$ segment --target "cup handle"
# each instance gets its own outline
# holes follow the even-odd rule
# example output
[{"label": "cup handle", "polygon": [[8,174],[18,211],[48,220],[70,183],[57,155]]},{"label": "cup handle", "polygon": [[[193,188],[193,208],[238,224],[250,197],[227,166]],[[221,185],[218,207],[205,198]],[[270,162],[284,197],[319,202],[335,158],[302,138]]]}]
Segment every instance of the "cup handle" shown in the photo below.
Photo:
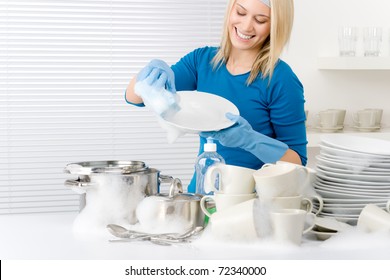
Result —
[{"label": "cup handle", "polygon": [[220,190],[221,190],[221,176],[219,177],[218,184],[218,189],[215,188],[215,182],[218,174],[222,173],[218,165],[218,164],[209,167],[206,172],[204,180],[204,189],[206,193],[214,192]]},{"label": "cup handle", "polygon": [[261,169],[271,166],[276,165],[272,163],[266,163],[263,165],[262,166],[260,169]]},{"label": "cup handle", "polygon": [[306,205],[306,209],[305,210],[309,213],[311,213],[313,210],[313,205],[312,201],[308,198],[303,198],[301,204],[302,205]]},{"label": "cup handle", "polygon": [[312,197],[319,202],[319,207],[317,211],[317,212],[314,213],[316,216],[322,211],[324,204],[322,197],[318,195],[316,195]]},{"label": "cup handle", "polygon": [[302,166],[297,166],[298,170],[301,174],[299,175],[304,176],[304,179],[302,183],[300,183],[302,187],[303,185],[304,187],[305,188],[310,185],[311,180],[310,176],[310,172],[309,171],[306,167]]},{"label": "cup handle", "polygon": [[309,222],[310,226],[302,232],[304,233],[302,234],[305,234],[309,232],[311,230],[312,230],[315,225],[316,217],[316,215],[312,213],[308,213],[307,216],[308,217],[310,217],[311,221]]},{"label": "cup handle", "polygon": [[389,212],[390,214],[390,201],[389,199],[386,205],[386,209],[388,213]]},{"label": "cup handle", "polygon": [[210,218],[212,214],[208,211],[205,205],[208,199],[214,200],[213,196],[211,195],[205,195],[205,197],[204,195],[200,201],[200,206],[204,214]]}]

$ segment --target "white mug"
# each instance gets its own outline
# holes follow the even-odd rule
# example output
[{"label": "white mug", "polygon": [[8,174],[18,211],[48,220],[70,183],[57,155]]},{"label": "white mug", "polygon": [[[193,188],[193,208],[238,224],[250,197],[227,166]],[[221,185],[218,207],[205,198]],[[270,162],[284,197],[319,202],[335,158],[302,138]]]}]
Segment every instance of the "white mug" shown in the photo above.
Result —
[{"label": "white mug", "polygon": [[241,203],[235,205],[229,208],[213,213],[210,218],[209,223],[213,237],[221,240],[230,241],[247,241],[252,242],[258,238],[256,227],[254,211],[255,206],[254,206],[258,199],[254,198]]},{"label": "white mug", "polygon": [[[229,194],[250,194],[254,192],[255,188],[255,184],[253,176],[254,169],[251,169],[243,167],[218,163],[209,167],[205,175],[205,192],[208,193],[213,191],[217,191]],[[215,182],[218,176],[219,180],[218,181],[218,189],[215,188]]]},{"label": "white mug", "polygon": [[277,161],[276,164],[283,164],[292,165],[298,168],[305,168],[309,177],[309,179],[308,180],[304,180],[304,183],[307,183],[300,186],[299,191],[300,194],[309,195],[311,196],[315,190],[314,189],[314,184],[317,178],[317,171],[314,169],[308,167],[293,163],[284,161]]},{"label": "white mug", "polygon": [[[305,210],[299,209],[283,209],[279,210],[270,212],[272,231],[273,229],[273,236],[277,241],[286,242],[291,242],[294,244],[298,245],[301,243],[302,235],[310,231],[314,227],[315,223],[315,215],[311,213],[307,213]],[[310,227],[304,228],[306,220],[309,220]]]},{"label": "white mug", "polygon": [[265,164],[262,168],[254,172],[253,175],[256,185],[255,187],[258,194],[259,198],[264,199],[270,199],[274,197],[283,196],[293,196],[300,195],[302,192],[303,186],[307,186],[309,183],[311,178],[309,172],[305,167],[292,164]]},{"label": "white mug", "polygon": [[271,211],[275,210],[286,209],[303,209],[307,211],[308,213],[312,212],[313,208],[313,204],[311,200],[302,196],[303,195],[296,195],[298,196],[280,197],[274,197],[269,201],[265,201],[260,199],[261,202],[267,204],[271,210]]},{"label": "white mug", "polygon": [[366,231],[370,232],[382,230],[386,230],[390,231],[390,199],[386,206],[386,211],[374,204],[369,204],[364,207],[359,216],[357,224],[358,227]]},{"label": "white mug", "polygon": [[200,202],[200,205],[202,210],[206,216],[211,217],[212,214],[208,211],[206,206],[207,202],[207,201],[212,200],[215,202],[216,211],[221,211],[228,208],[245,201],[252,199],[256,197],[256,193],[246,194],[227,194],[219,192],[214,192],[214,195],[207,195],[203,196]]}]

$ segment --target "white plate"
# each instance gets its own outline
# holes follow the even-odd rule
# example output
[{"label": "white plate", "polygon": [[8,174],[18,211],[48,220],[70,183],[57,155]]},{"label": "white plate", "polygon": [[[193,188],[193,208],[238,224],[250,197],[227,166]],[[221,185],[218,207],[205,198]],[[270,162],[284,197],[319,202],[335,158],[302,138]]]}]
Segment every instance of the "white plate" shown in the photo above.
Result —
[{"label": "white plate", "polygon": [[316,188],[316,190],[322,197],[324,201],[328,198],[350,199],[373,199],[379,201],[383,199],[383,196],[378,195],[376,196],[372,195],[370,196],[366,195],[354,194],[349,194],[332,191],[327,191]]},{"label": "white plate", "polygon": [[316,178],[316,183],[320,183],[324,185],[331,186],[341,187],[348,188],[358,189],[375,190],[386,190],[390,189],[390,184],[382,185],[377,185],[361,184],[363,185],[356,184],[344,183],[326,180],[325,178],[325,180],[319,177]]},{"label": "white plate", "polygon": [[386,204],[388,199],[389,198],[383,198],[379,199],[373,198],[351,198],[347,199],[343,198],[331,198],[323,197],[324,201],[324,205],[325,203],[328,204],[380,204],[378,203]]},{"label": "white plate", "polygon": [[389,197],[390,199],[390,190],[384,191],[378,191],[374,192],[372,191],[354,190],[342,189],[334,187],[327,186],[323,186],[316,182],[315,187],[316,190],[333,192],[335,194],[347,195],[352,196],[356,195],[370,198],[370,197],[374,198],[383,197]]},{"label": "white plate", "polygon": [[335,218],[337,221],[350,224],[351,225],[355,226],[357,223],[358,218],[352,217],[347,217],[335,215],[320,214],[318,217],[319,218]]},{"label": "white plate", "polygon": [[[351,204],[345,203],[325,203],[324,202],[323,207],[335,208],[339,208],[350,209],[348,208],[355,209],[360,209],[364,208],[367,204],[368,203],[349,203]],[[376,205],[379,207],[384,208],[386,207],[386,203],[384,202],[379,202],[375,203],[370,203]],[[316,204],[314,201],[314,205]],[[318,203],[317,204],[318,206]]]},{"label": "white plate", "polygon": [[387,188],[380,189],[362,188],[357,188],[353,186],[336,186],[327,184],[323,184],[323,183],[318,181],[316,182],[315,182],[314,186],[319,189],[338,192],[342,192],[356,194],[369,195],[376,195],[385,196],[390,198],[390,186]]},{"label": "white plate", "polygon": [[316,168],[320,169],[323,171],[332,172],[341,174],[358,175],[378,176],[390,176],[390,170],[380,171],[372,171],[371,169],[367,169],[363,171],[358,171],[348,170],[340,168],[329,167],[329,166],[321,164],[322,163],[317,163]]},{"label": "white plate", "polygon": [[321,155],[317,155],[316,158],[317,162],[317,166],[322,165],[330,168],[334,168],[339,170],[343,170],[354,173],[364,172],[381,173],[386,173],[390,174],[390,166],[389,164],[389,168],[380,168],[371,166],[370,163],[365,162],[361,165],[352,163],[347,163],[340,161],[332,159],[327,158]]},{"label": "white plate", "polygon": [[325,213],[331,213],[337,215],[360,215],[361,212],[364,207],[354,208],[333,207],[323,207],[322,212]]},{"label": "white plate", "polygon": [[338,198],[351,199],[349,198],[355,199],[359,199],[357,198],[364,199],[374,199],[378,200],[383,199],[384,196],[382,195],[372,195],[354,194],[350,193],[338,192],[334,190],[323,190],[316,187],[315,190],[316,188],[317,193],[321,195],[322,199],[326,202],[327,198]]},{"label": "white plate", "polygon": [[317,173],[318,174],[322,174],[330,177],[331,178],[337,178],[351,180],[356,180],[364,182],[380,182],[387,183],[390,187],[390,174],[382,175],[378,175],[358,174],[349,174],[331,171],[325,170],[318,168],[316,169]]},{"label": "white plate", "polygon": [[344,223],[338,221],[334,218],[331,218],[317,217],[315,222],[315,226],[316,225],[322,228],[331,230],[336,231],[342,231],[347,229],[351,227],[350,226]]},{"label": "white plate", "polygon": [[321,217],[335,217],[336,219],[340,218],[355,219],[357,220],[359,216],[359,214],[342,214],[344,215],[339,214],[327,213],[321,212]]},{"label": "white plate", "polygon": [[331,154],[324,150],[320,150],[320,156],[325,159],[339,163],[355,165],[356,166],[368,167],[381,168],[390,168],[390,158],[386,158],[374,159],[371,158],[369,159],[361,157],[355,157],[353,158],[344,156],[340,156]]},{"label": "white plate", "polygon": [[344,135],[323,135],[320,140],[327,145],[341,149],[375,155],[381,155],[390,156],[390,142],[385,140],[366,137],[364,137],[342,134]]},{"label": "white plate", "polygon": [[378,195],[390,198],[390,187],[382,189],[361,188],[356,188],[353,186],[344,187],[331,185],[327,184],[324,184],[318,181],[319,182],[315,182],[314,186],[320,189],[329,191],[342,192],[356,194],[369,195]]},{"label": "white plate", "polygon": [[188,133],[194,133],[196,134],[203,131],[217,131],[231,126],[235,124],[224,116],[228,111],[239,116],[239,112],[237,108],[233,103],[226,99],[214,94],[196,91],[178,91],[180,111],[165,120],[168,123],[182,130],[184,130]]},{"label": "white plate", "polygon": [[352,185],[356,185],[373,186],[390,186],[390,182],[380,181],[367,181],[357,180],[347,179],[330,176],[327,175],[317,170],[317,177],[322,179],[326,181],[335,182],[344,183]]},{"label": "white plate", "polygon": [[360,159],[365,160],[372,160],[377,161],[386,160],[390,160],[390,156],[388,155],[378,155],[367,153],[355,151],[347,150],[340,148],[336,147],[332,147],[322,143],[318,145],[320,147],[323,152],[324,150],[327,154],[334,155],[340,157],[346,158],[350,158],[350,160]]},{"label": "white plate", "polygon": [[313,229],[313,230],[309,231],[314,234],[315,234],[316,238],[319,240],[323,241],[328,239],[338,234],[337,232],[325,232],[317,231]]}]

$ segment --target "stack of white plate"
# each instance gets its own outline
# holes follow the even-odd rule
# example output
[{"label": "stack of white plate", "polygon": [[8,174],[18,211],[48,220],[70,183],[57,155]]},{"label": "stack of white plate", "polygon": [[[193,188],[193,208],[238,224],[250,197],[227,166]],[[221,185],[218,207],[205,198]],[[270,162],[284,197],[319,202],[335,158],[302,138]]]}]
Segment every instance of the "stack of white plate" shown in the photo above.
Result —
[{"label": "stack of white plate", "polygon": [[316,157],[317,161],[316,165],[317,179],[314,184],[316,191],[323,197],[324,203],[324,207],[318,216],[327,217],[333,217],[340,221],[355,225],[359,215],[364,206],[368,204],[375,204],[384,209],[388,200],[390,199],[390,141],[376,139],[342,134],[336,134],[334,135],[324,135],[321,137],[320,150],[320,154]]}]

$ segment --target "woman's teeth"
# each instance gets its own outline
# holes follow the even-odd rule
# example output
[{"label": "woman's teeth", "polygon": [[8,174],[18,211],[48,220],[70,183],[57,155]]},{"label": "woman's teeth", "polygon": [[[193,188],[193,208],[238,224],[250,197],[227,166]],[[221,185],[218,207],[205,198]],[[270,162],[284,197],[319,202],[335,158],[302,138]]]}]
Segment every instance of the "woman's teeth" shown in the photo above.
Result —
[{"label": "woman's teeth", "polygon": [[236,29],[237,35],[241,38],[247,40],[251,39],[253,36],[249,36],[241,33],[241,31],[240,33],[238,29]]}]

